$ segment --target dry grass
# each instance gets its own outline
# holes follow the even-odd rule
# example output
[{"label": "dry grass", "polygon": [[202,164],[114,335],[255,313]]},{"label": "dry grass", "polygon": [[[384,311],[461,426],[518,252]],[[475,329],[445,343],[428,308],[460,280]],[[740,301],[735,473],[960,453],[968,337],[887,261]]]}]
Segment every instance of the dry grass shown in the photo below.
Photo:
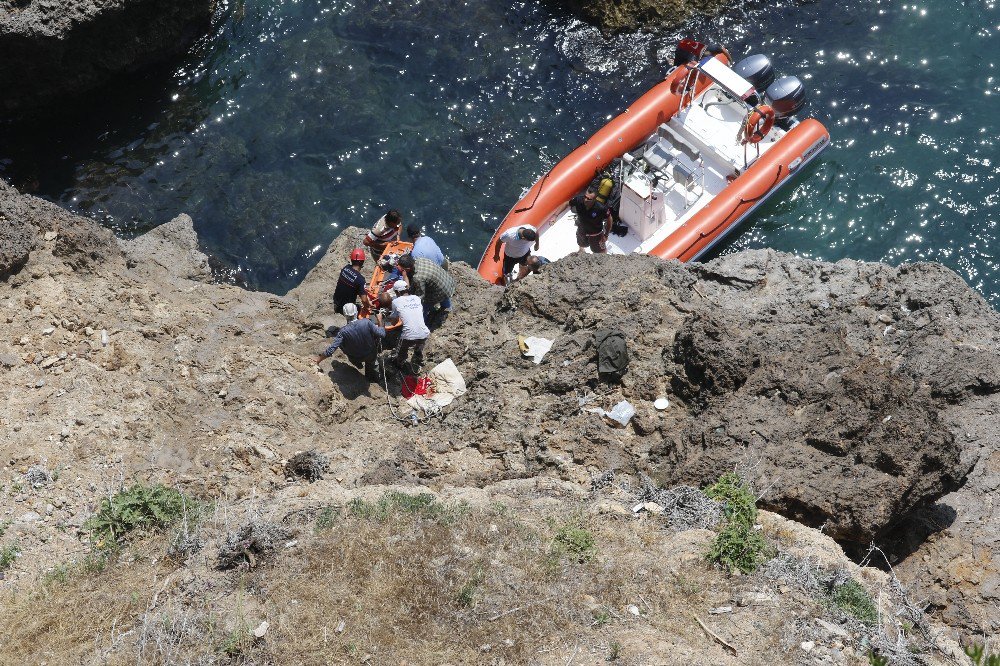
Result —
[{"label": "dry grass", "polygon": [[[616,664],[664,663],[707,664],[785,663],[788,651],[774,640],[783,621],[780,616],[750,618],[719,630],[754,650],[755,659],[734,659],[708,638],[690,617],[732,599],[734,582],[707,565],[704,556],[713,535],[709,532],[664,533],[661,523],[534,509],[518,516],[500,507],[461,508],[396,494],[382,502],[334,507],[298,527],[297,546],[283,549],[272,559],[224,573],[214,567],[214,555],[225,534],[220,525],[207,537],[212,544],[182,567],[164,558],[168,538],[147,542],[144,556],[113,564],[101,572],[74,571],[25,595],[7,598],[0,623],[0,663],[201,664],[551,664],[612,662]],[[251,634],[263,619],[271,625],[262,639]]]},{"label": "dry grass", "polygon": [[[549,650],[564,654],[573,645],[589,647],[583,652],[612,653],[631,624],[658,625],[674,634],[685,631],[673,625],[693,603],[702,601],[697,589],[687,596],[674,593],[675,577],[647,557],[660,533],[639,529],[629,522],[609,527],[570,514],[529,526],[497,508],[463,512],[424,516],[400,510],[374,519],[346,515],[321,531],[305,551],[276,562],[270,581],[268,604],[278,618],[273,652],[292,663],[343,663],[369,658],[375,663],[437,664],[444,663],[538,663]],[[596,543],[593,551],[582,557],[564,542],[568,525],[572,534],[589,533]],[[636,604],[644,617],[636,618],[625,609]],[[712,576],[704,566],[693,577]]]},{"label": "dry grass", "polygon": [[152,563],[143,556],[136,560],[102,568],[83,564],[63,567],[48,575],[36,589],[23,594],[11,593],[0,600],[0,663],[34,664],[38,663],[59,664],[101,662],[100,655],[109,655],[132,643],[136,623],[156,592],[157,583],[168,570],[162,565]]}]

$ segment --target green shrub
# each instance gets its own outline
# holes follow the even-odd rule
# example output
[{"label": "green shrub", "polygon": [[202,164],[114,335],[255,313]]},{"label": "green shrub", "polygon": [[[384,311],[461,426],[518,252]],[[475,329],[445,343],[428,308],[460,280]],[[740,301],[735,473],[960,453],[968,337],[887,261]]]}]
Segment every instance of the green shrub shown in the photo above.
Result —
[{"label": "green shrub", "polygon": [[597,551],[596,542],[592,533],[575,522],[569,522],[559,528],[553,540],[552,551],[555,556],[567,556],[580,563],[591,561],[596,557]]},{"label": "green shrub", "polygon": [[102,500],[99,510],[84,525],[91,533],[92,542],[101,549],[115,549],[121,545],[121,539],[135,530],[149,530],[163,528],[184,517],[185,512],[192,513],[196,507],[195,503],[178,491],[159,484],[150,486],[137,483],[130,488],[122,490],[110,498]]},{"label": "green shrub", "polygon": [[857,582],[853,580],[849,580],[834,589],[831,594],[831,601],[838,608],[867,625],[873,625],[877,620],[877,609],[872,599],[865,589]]},{"label": "green shrub", "polygon": [[375,503],[356,498],[350,501],[347,506],[349,514],[354,518],[381,522],[385,522],[394,516],[402,515],[443,522],[450,522],[464,513],[466,509],[465,505],[453,506],[447,505],[437,500],[434,495],[425,493],[413,495],[393,491],[387,493]]},{"label": "green shrub", "polygon": [[55,584],[65,584],[69,580],[73,570],[70,565],[63,563],[54,567],[43,575],[42,580],[42,587],[48,587]]},{"label": "green shrub", "polygon": [[708,559],[721,565],[731,573],[738,570],[744,573],[752,573],[763,563],[772,557],[773,552],[760,531],[755,529],[757,517],[756,499],[739,476],[733,473],[726,473],[717,482],[705,490],[706,495],[723,503],[723,511],[726,523],[714,540],[707,555]]},{"label": "green shrub", "polygon": [[15,544],[11,544],[3,548],[0,548],[0,572],[4,571],[11,566],[20,553],[19,547]]},{"label": "green shrub", "polygon": [[253,639],[250,626],[244,623],[240,623],[237,627],[230,632],[225,638],[220,648],[223,653],[231,658],[238,658],[244,655],[252,645]]},{"label": "green shrub", "polygon": [[337,515],[337,511],[333,506],[328,506],[319,511],[316,518],[315,525],[317,531],[329,529],[334,525]]},{"label": "green shrub", "polygon": [[964,651],[970,658],[975,666],[1000,666],[1000,655],[985,655],[985,646],[982,644],[973,644],[964,647]]},{"label": "green shrub", "polygon": [[476,568],[469,580],[463,585],[456,596],[456,600],[459,605],[469,608],[474,607],[477,600],[479,589],[485,578],[481,569]]}]

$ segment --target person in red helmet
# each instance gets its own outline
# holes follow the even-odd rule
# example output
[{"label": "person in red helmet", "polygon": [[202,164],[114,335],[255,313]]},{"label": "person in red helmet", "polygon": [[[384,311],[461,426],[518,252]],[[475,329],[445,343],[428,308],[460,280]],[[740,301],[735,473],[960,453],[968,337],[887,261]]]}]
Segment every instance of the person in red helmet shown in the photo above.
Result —
[{"label": "person in red helmet", "polygon": [[341,270],[333,296],[335,308],[338,313],[342,313],[344,305],[350,303],[355,305],[359,296],[365,307],[370,307],[369,299],[366,291],[367,281],[361,271],[366,259],[364,249],[356,248],[350,253],[350,263]]}]

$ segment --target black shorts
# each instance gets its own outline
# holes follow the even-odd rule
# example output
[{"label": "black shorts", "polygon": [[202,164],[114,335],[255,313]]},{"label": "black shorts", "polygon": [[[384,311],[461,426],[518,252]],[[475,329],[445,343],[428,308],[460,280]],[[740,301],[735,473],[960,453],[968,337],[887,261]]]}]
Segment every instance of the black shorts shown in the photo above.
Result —
[{"label": "black shorts", "polygon": [[606,245],[607,235],[602,232],[594,234],[588,234],[577,228],[576,238],[577,236],[577,243],[580,248],[584,248],[589,247],[593,253],[606,253]]},{"label": "black shorts", "polygon": [[512,272],[515,265],[523,265],[530,256],[530,250],[521,257],[511,257],[504,253],[502,271],[505,276]]},{"label": "black shorts", "polygon": [[348,303],[352,303],[356,304],[356,300],[352,301],[334,301],[334,307],[336,314],[343,314],[343,307]]}]

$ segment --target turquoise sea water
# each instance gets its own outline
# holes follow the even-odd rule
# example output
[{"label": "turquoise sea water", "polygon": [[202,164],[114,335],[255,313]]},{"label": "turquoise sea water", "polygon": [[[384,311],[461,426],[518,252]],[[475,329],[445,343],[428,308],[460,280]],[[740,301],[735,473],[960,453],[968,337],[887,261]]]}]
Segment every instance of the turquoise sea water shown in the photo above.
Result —
[{"label": "turquoise sea water", "polygon": [[271,2],[248,0],[221,6],[213,33],[167,68],[134,77],[76,107],[57,122],[0,126],[0,172],[21,187],[98,218],[124,235],[135,234],[185,211],[193,216],[205,248],[219,261],[222,273],[256,288],[284,291],[297,283],[342,226],[368,224],[389,204],[428,228],[451,256],[476,263],[494,228],[518,197],[539,175],[662,77],[677,37],[687,35],[724,42],[737,57],[756,51],[771,54],[780,73],[798,74],[809,88],[809,112],[828,125],[834,144],[797,182],[768,204],[720,252],[767,246],[819,259],[938,260],[956,270],[996,305],[1000,300],[998,211],[1000,207],[1000,13],[994,0],[858,0],[738,4],[717,21],[697,20],[674,34],[635,33],[605,40],[596,31],[536,2],[425,0],[406,2],[380,0]]}]

